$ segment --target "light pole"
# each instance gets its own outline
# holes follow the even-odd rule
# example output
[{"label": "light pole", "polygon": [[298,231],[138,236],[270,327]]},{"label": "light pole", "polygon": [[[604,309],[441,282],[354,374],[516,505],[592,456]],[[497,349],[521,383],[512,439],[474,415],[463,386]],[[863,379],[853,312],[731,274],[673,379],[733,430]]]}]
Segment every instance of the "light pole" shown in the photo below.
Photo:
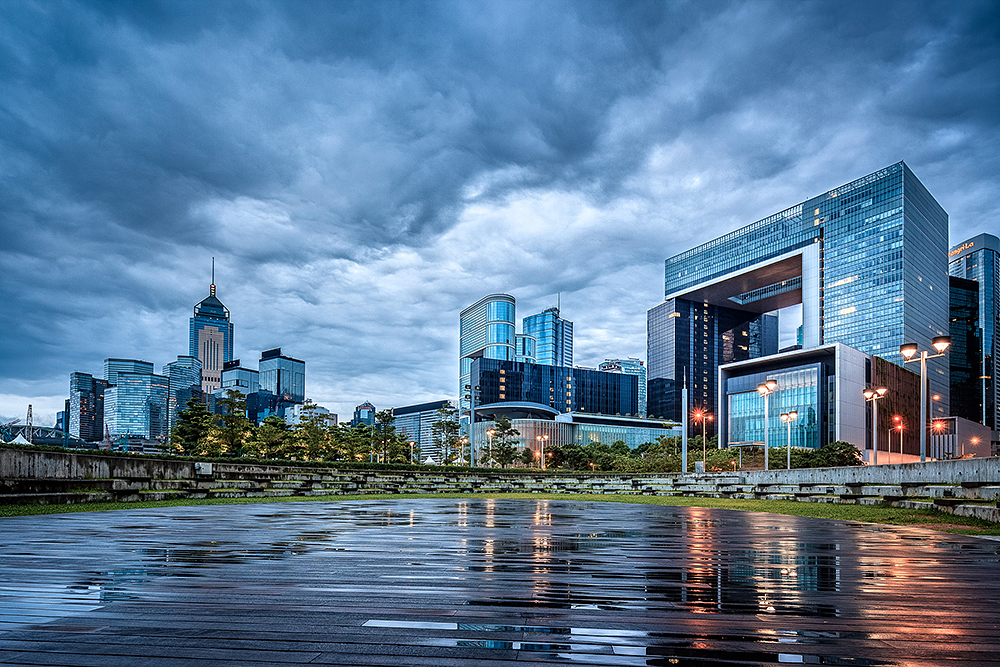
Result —
[{"label": "light pole", "polygon": [[[894,419],[895,425],[890,431],[890,435],[892,430],[896,430],[899,432],[900,450],[900,458],[899,462],[902,463],[902,440],[904,427],[901,416],[895,414]],[[889,463],[891,464],[891,438],[890,436],[889,459]]]},{"label": "light pole", "polygon": [[550,438],[547,434],[545,435],[540,435],[536,436],[536,440],[540,443],[540,447],[541,469],[544,470],[546,469],[545,462],[545,457],[544,450],[545,442]]},{"label": "light pole", "polygon": [[696,422],[700,421],[703,428],[703,465],[706,465],[707,449],[706,440],[707,422],[713,419],[712,415],[705,410],[701,409],[696,411],[693,416]]},{"label": "light pole", "polygon": [[489,467],[491,468],[493,467],[492,444],[492,438],[495,432],[494,428],[486,431],[488,437],[489,447],[488,455]]},{"label": "light pole", "polygon": [[768,399],[770,394],[775,392],[777,388],[777,381],[773,379],[769,379],[758,385],[757,389],[764,399],[764,455],[765,471],[769,470],[769,462],[768,458],[769,450],[768,427],[769,413],[768,407],[769,407]]},{"label": "light pole", "polygon": [[781,414],[780,416],[782,421],[786,423],[788,428],[787,453],[787,469],[790,470],[790,460],[791,438],[791,430],[792,424],[797,418],[797,411],[790,411],[790,412]]},{"label": "light pole", "polygon": [[409,443],[410,447],[410,464],[413,464],[413,450],[415,442],[414,441],[410,441]]},{"label": "light pole", "polygon": [[918,351],[918,345],[914,343],[906,343],[900,346],[900,352],[905,358],[904,364],[913,361],[920,360],[920,405],[918,422],[920,430],[920,452],[921,462],[926,462],[926,451],[928,426],[927,417],[927,379],[926,360],[943,356],[950,344],[950,336],[939,336],[932,339],[932,346],[939,353],[931,356],[927,350],[920,351],[920,357],[914,358]]},{"label": "light pole", "polygon": [[873,439],[873,464],[877,465],[878,424],[877,419],[877,405],[876,401],[884,397],[888,390],[884,387],[868,388],[862,392],[866,402],[872,402],[873,423],[872,427]]}]

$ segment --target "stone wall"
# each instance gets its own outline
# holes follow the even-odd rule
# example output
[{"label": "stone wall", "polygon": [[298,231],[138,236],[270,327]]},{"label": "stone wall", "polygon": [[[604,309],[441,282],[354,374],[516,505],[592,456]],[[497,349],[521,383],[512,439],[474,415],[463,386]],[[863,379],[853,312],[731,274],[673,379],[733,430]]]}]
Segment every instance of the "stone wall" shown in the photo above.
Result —
[{"label": "stone wall", "polygon": [[928,508],[1000,522],[1000,458],[974,459],[876,466],[693,474],[558,473],[548,474],[485,470],[472,472],[448,471],[390,471],[308,466],[284,466],[234,462],[208,463],[163,459],[10,449],[0,447],[0,504],[159,500],[183,498],[219,498],[388,494],[495,493],[630,494],[782,499],[812,502],[883,504],[917,508]]}]

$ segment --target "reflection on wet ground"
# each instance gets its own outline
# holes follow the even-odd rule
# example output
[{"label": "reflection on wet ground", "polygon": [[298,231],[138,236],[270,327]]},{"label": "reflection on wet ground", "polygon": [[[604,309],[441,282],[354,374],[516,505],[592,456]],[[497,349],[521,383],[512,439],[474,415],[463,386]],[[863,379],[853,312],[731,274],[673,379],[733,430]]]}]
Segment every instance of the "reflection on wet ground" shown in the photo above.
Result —
[{"label": "reflection on wet ground", "polygon": [[273,664],[458,665],[533,662],[621,665],[785,664],[885,665],[999,664],[1000,543],[908,529],[710,509],[561,501],[416,499],[407,500],[212,506],[0,519],[0,664],[131,665],[143,660],[165,665],[269,665]]}]

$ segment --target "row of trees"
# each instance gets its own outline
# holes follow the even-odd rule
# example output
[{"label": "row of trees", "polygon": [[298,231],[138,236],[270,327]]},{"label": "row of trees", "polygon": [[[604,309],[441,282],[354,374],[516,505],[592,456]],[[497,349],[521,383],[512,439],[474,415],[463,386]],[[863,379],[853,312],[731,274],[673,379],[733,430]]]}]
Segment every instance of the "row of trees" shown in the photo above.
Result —
[{"label": "row of trees", "polygon": [[[418,447],[394,427],[395,418],[391,409],[376,412],[374,426],[334,425],[309,402],[304,405],[301,421],[292,428],[280,417],[269,416],[258,426],[248,419],[245,399],[240,392],[230,390],[220,402],[224,415],[212,414],[201,401],[191,400],[180,414],[171,435],[171,443],[178,454],[215,457],[226,455],[276,459],[406,463],[420,463],[422,454]],[[678,472],[682,470],[680,437],[662,437],[631,450],[622,440],[611,444],[595,443],[545,447],[546,467],[552,469],[634,472]],[[502,415],[494,423],[488,442],[475,453],[475,465],[485,467],[540,466],[537,454],[529,448],[518,451],[519,431]],[[456,408],[446,407],[438,411],[438,418],[432,427],[432,439],[444,465],[469,465],[473,463],[467,438],[461,435]],[[792,450],[792,468],[861,465],[860,453],[850,443],[836,442],[817,450]],[[706,441],[705,469],[710,472],[733,470],[740,463],[739,454],[733,449],[717,449],[717,437]],[[694,471],[695,463],[702,460],[702,438],[698,436],[689,439],[687,471]],[[743,467],[763,467],[763,448],[744,452]],[[768,467],[778,469],[786,467],[786,449],[771,448]]]}]

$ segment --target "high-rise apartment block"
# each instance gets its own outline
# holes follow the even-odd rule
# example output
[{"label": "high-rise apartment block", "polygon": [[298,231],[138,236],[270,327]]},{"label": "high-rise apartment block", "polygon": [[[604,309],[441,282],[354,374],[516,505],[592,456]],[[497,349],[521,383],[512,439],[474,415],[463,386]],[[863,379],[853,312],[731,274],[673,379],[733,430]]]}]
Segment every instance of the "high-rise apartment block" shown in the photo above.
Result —
[{"label": "high-rise apartment block", "polygon": [[980,331],[980,357],[977,377],[980,382],[979,393],[982,397],[979,414],[974,419],[995,431],[1000,430],[1000,385],[997,381],[1000,371],[1000,342],[997,337],[1000,324],[1000,239],[990,234],[981,234],[953,247],[949,253],[949,273],[953,276],[975,281],[977,285],[977,324]]},{"label": "high-rise apartment block", "polygon": [[[722,394],[718,385],[719,365],[765,356],[776,351],[776,323],[766,314],[801,303],[803,349],[837,342],[901,365],[900,344],[914,342],[923,350],[932,350],[932,338],[949,333],[949,289],[947,259],[948,215],[902,161],[834,189],[672,257],[665,261],[665,302],[649,312],[648,343],[649,381],[649,414],[679,420],[685,411],[702,408],[715,413]],[[934,402],[934,416],[946,416],[949,408],[948,360],[941,357],[927,361],[930,390],[941,399]],[[690,392],[689,405],[681,406],[680,391],[685,377]]]},{"label": "high-rise apartment block", "polygon": [[88,442],[96,442],[102,440],[104,433],[104,408],[105,392],[108,387],[108,381],[92,377],[89,373],[74,372],[70,374],[70,392],[68,421],[70,435]]},{"label": "high-rise apartment block", "polygon": [[638,379],[638,415],[645,416],[647,408],[647,371],[644,362],[637,358],[626,358],[624,359],[607,359],[598,366],[598,370],[603,372],[620,373],[631,375],[635,375]]},{"label": "high-rise apartment block", "polygon": [[194,316],[190,319],[189,334],[189,355],[198,358],[202,364],[202,391],[206,394],[211,394],[221,386],[221,374],[224,363],[233,359],[233,325],[230,321],[230,312],[216,296],[216,288],[214,282],[210,286],[210,295],[204,299],[194,307]]},{"label": "high-rise apartment block", "polygon": [[560,317],[560,308],[554,307],[545,310],[541,313],[524,318],[522,324],[522,333],[535,338],[535,363],[557,366],[573,366],[573,322]]}]

